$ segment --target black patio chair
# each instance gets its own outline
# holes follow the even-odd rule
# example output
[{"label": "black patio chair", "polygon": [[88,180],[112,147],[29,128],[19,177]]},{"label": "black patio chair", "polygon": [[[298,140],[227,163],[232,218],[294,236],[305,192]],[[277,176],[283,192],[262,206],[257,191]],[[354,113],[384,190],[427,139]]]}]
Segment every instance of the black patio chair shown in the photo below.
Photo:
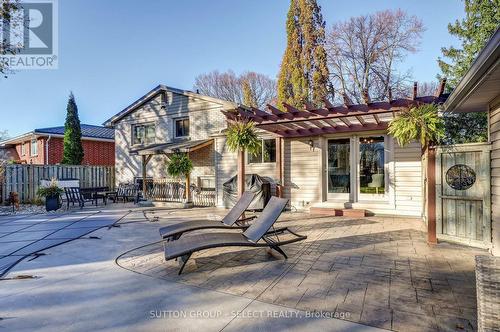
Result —
[{"label": "black patio chair", "polygon": [[[255,247],[268,247],[275,250],[287,259],[287,256],[280,246],[304,240],[307,236],[300,235],[290,230],[286,227],[269,231],[277,220],[288,203],[288,199],[278,198],[273,196],[270,200],[260,216],[242,233],[230,233],[216,232],[193,235],[189,235],[175,241],[165,242],[164,246],[165,260],[180,258],[183,262],[178,274],[181,274],[187,262],[193,253],[201,250],[220,247],[236,246]],[[280,240],[278,234],[282,234],[286,232],[290,233],[294,237],[287,240]]]},{"label": "black patio chair", "polygon": [[245,229],[249,227],[248,222],[256,217],[254,216],[248,218],[240,219],[241,216],[250,205],[256,194],[248,191],[245,191],[235,205],[231,209],[227,215],[220,221],[204,220],[192,220],[181,222],[163,227],[159,229],[161,237],[170,241],[179,239],[183,233],[203,229],[217,228],[218,229]]},{"label": "black patio chair", "polygon": [[86,198],[82,193],[80,188],[78,187],[65,187],[64,189],[67,207],[69,210],[70,204],[71,202],[73,206],[77,203],[82,210],[83,206],[84,208],[85,202],[93,202],[94,198],[91,196]]}]

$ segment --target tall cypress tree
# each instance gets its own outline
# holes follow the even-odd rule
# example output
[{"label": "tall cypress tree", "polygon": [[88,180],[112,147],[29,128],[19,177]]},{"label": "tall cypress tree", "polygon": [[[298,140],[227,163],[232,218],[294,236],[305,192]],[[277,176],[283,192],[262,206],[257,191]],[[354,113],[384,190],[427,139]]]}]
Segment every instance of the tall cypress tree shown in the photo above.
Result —
[{"label": "tall cypress tree", "polygon": [[63,158],[61,163],[71,165],[80,165],[84,157],[84,153],[81,139],[82,135],[80,122],[78,114],[78,110],[73,93],[70,94],[67,106],[67,113],[65,125]]},{"label": "tall cypress tree", "polygon": [[[500,23],[499,0],[465,0],[465,10],[466,14],[465,18],[448,25],[448,29],[450,34],[457,37],[461,40],[462,48],[448,47],[450,48],[442,48],[443,55],[451,61],[447,62],[440,58],[438,60],[443,76],[448,78],[448,82],[451,87],[455,87],[468,70],[475,58],[498,27]],[[448,143],[467,143],[487,140],[487,113],[455,113],[445,115],[446,136],[445,141]]]},{"label": "tall cypress tree", "polygon": [[284,102],[296,107],[302,107],[305,102],[312,102],[319,105],[327,95],[328,77],[329,73],[325,48],[325,24],[321,12],[321,8],[315,0],[291,0],[286,22],[287,40],[287,46],[282,61],[278,81],[278,97],[279,107]]}]

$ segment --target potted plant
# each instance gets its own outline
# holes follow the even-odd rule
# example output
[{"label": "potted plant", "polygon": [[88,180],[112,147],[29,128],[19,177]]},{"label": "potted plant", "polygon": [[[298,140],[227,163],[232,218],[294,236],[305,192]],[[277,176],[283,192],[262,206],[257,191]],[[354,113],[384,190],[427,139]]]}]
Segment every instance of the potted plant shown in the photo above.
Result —
[{"label": "potted plant", "polygon": [[186,203],[191,203],[190,186],[190,174],[193,168],[193,164],[187,153],[175,153],[169,157],[169,161],[167,165],[167,171],[169,175],[176,178],[185,177],[186,181]]},{"label": "potted plant", "polygon": [[40,197],[44,197],[45,201],[46,211],[54,211],[60,208],[61,204],[60,203],[60,196],[63,191],[63,189],[58,186],[57,180],[52,179],[48,186],[43,187],[39,187],[36,194]]}]

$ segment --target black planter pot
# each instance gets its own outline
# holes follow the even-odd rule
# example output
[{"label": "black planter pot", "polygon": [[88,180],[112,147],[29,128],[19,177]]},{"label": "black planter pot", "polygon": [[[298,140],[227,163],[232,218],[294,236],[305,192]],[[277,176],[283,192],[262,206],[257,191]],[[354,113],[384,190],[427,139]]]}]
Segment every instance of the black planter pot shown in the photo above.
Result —
[{"label": "black planter pot", "polygon": [[54,195],[56,196],[50,196],[46,197],[45,201],[46,211],[55,211],[59,209],[60,208],[59,199],[59,195]]}]

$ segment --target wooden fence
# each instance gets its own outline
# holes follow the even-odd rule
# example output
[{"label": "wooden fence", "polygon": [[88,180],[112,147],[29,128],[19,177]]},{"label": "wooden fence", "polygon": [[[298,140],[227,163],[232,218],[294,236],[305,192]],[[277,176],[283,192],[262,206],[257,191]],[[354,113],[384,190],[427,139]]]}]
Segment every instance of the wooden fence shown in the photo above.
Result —
[{"label": "wooden fence", "polygon": [[82,188],[95,187],[108,187],[113,188],[115,180],[114,167],[110,166],[80,166],[58,165],[30,165],[22,164],[20,165],[8,165],[4,166],[3,175],[3,180],[1,177],[0,190],[0,201],[7,201],[10,192],[17,192],[21,202],[29,202],[36,198],[36,192],[39,186],[41,180],[49,180],[53,178],[60,179],[78,179]]}]

